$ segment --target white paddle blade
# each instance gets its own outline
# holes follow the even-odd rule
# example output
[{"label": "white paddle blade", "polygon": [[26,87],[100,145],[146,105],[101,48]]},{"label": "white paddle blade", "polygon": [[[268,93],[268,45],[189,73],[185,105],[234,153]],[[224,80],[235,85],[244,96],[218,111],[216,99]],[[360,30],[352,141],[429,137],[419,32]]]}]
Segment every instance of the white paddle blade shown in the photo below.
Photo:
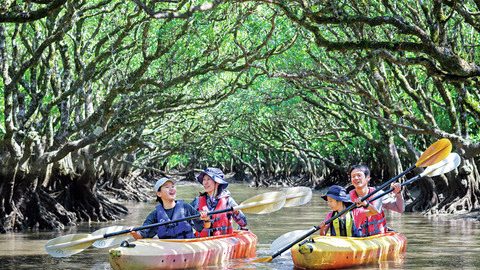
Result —
[{"label": "white paddle blade", "polygon": [[308,232],[310,230],[296,230],[294,231],[288,232],[279,237],[273,241],[270,247],[270,252],[273,253],[285,247],[290,244],[296,239],[297,239]]},{"label": "white paddle blade", "polygon": [[301,186],[299,187],[295,187],[289,188],[285,190],[286,196],[286,201],[284,207],[293,207],[303,205],[307,203],[311,200],[312,196],[312,191],[310,188]]},{"label": "white paddle blade", "polygon": [[456,153],[450,153],[447,157],[438,163],[428,167],[425,170],[421,175],[423,176],[427,176],[431,177],[436,176],[447,173],[453,170],[458,167],[461,161],[461,160],[460,156]]},{"label": "white paddle blade", "polygon": [[63,236],[59,237],[49,240],[45,245],[45,249],[50,256],[55,257],[68,257],[75,254],[80,252],[89,247],[96,239],[92,239],[92,236],[89,234],[70,234]]},{"label": "white paddle blade", "polygon": [[256,214],[265,214],[270,213],[276,211],[280,209],[284,206],[286,198],[285,193],[281,192],[268,192],[263,194],[258,195],[246,200],[239,205],[233,208],[236,210],[241,210],[245,213]]},{"label": "white paddle blade", "polygon": [[[119,245],[125,240],[130,241],[134,241],[135,239],[130,235],[132,234],[124,234],[122,235],[114,236],[107,238],[103,238],[98,240],[93,243],[93,246],[97,248],[106,248]],[[110,226],[112,227],[103,228],[96,231],[92,233],[92,235],[97,236],[102,236],[102,238],[104,234],[116,232],[128,229],[130,227],[118,226]]]}]

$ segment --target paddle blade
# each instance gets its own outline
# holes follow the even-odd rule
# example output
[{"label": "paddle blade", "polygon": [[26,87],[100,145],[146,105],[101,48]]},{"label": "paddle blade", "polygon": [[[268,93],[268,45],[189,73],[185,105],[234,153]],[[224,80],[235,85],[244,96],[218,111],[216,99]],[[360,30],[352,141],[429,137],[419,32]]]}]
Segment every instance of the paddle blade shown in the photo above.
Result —
[{"label": "paddle blade", "polygon": [[[135,239],[129,234],[122,234],[124,235],[120,235],[112,237],[107,238],[103,238],[94,242],[93,246],[97,248],[106,248],[119,245],[125,240],[130,241],[134,241]],[[118,226],[110,226],[112,227],[103,228],[96,231],[92,233],[92,235],[97,236],[102,236],[108,233],[111,233],[128,229],[130,227]]]},{"label": "paddle blade", "polygon": [[289,232],[288,232],[282,235],[273,241],[270,247],[270,251],[273,253],[290,244],[296,239],[297,239],[307,233],[310,230],[297,230]]},{"label": "paddle blade", "polygon": [[245,213],[256,214],[263,214],[270,213],[276,211],[280,209],[284,206],[286,200],[285,193],[281,192],[269,192],[262,194],[258,195],[246,200],[239,205],[233,208],[236,210],[241,210]]},{"label": "paddle blade", "polygon": [[456,153],[450,153],[447,157],[438,163],[433,165],[426,168],[425,171],[420,174],[423,176],[427,176],[431,177],[436,176],[447,173],[453,170],[458,167],[461,162],[461,160],[460,156]]},{"label": "paddle blade", "polygon": [[447,157],[450,153],[452,149],[452,145],[449,139],[443,138],[434,143],[424,151],[420,157],[417,161],[415,165],[417,167],[425,167],[430,166],[439,162]]},{"label": "paddle blade", "polygon": [[258,258],[251,260],[252,263],[260,263],[271,262],[273,259],[273,257],[271,256],[268,257]]},{"label": "paddle blade", "polygon": [[312,191],[310,188],[306,187],[293,187],[285,190],[286,196],[286,201],[284,207],[293,207],[303,205],[307,203],[311,200],[312,196]]},{"label": "paddle blade", "polygon": [[54,257],[68,257],[78,253],[89,247],[96,239],[90,239],[92,238],[90,234],[71,234],[59,237],[49,240],[45,245],[45,249],[50,256]]}]

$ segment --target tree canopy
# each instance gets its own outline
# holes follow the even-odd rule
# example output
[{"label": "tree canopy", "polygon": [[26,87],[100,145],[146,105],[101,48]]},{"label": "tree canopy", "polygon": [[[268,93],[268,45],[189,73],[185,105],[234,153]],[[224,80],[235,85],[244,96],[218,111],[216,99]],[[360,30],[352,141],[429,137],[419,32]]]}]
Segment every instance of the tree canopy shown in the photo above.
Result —
[{"label": "tree canopy", "polygon": [[134,168],[146,173],[171,174],[174,170],[192,173],[206,166],[219,166],[227,172],[252,175],[254,184],[299,184],[321,187],[333,183],[348,183],[346,169],[356,162],[370,165],[376,182],[396,175],[415,161],[422,150],[441,137],[450,139],[464,160],[459,170],[441,178],[419,183],[421,194],[410,205],[410,209],[450,212],[478,210],[480,191],[478,165],[480,151],[479,54],[476,49],[479,42],[479,3],[475,1],[262,1],[177,1],[53,0],[49,1],[6,1],[0,9],[0,46],[1,94],[0,156],[3,163],[0,176],[0,226],[2,230],[30,227],[52,228],[80,220],[109,220],[125,213],[126,209],[99,193],[99,189],[125,190],[129,184],[124,181]]}]

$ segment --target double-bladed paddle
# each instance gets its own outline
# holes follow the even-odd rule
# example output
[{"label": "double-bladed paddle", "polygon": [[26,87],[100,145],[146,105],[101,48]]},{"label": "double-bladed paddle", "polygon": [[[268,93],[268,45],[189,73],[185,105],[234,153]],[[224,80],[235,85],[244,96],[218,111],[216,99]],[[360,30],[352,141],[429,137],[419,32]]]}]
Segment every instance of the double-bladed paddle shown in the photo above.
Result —
[{"label": "double-bladed paddle", "polygon": [[[461,161],[460,156],[456,153],[451,153],[445,159],[438,163],[428,167],[420,174],[402,183],[401,186],[406,186],[424,177],[432,177],[447,173],[457,168]],[[272,242],[270,249],[271,252],[274,252],[291,243],[292,243],[292,239],[300,238],[299,237],[306,234],[310,230],[297,230],[288,232],[279,237]],[[391,188],[369,200],[372,201],[376,200],[388,194],[394,190]]]},{"label": "double-bladed paddle", "polygon": [[[425,150],[417,161],[414,165],[408,168],[403,172],[387,181],[379,187],[372,192],[361,198],[362,202],[366,200],[403,176],[417,167],[425,167],[433,165],[441,161],[447,157],[450,153],[452,149],[452,144],[447,138],[443,138],[434,143]],[[299,237],[291,242],[290,243],[274,253],[273,255],[268,257],[260,258],[253,260],[255,262],[269,262],[273,260],[273,258],[277,257],[297,243],[319,230],[320,228],[319,226],[315,226],[307,231]],[[355,207],[357,205],[353,204],[339,212],[326,221],[325,224],[329,224],[334,220]]]},{"label": "double-bladed paddle", "polygon": [[[92,245],[98,248],[103,248],[112,246],[118,244],[124,240],[130,238],[129,233],[133,231],[137,231],[154,227],[166,225],[173,223],[199,218],[200,214],[187,217],[180,219],[159,223],[152,224],[133,228],[118,226],[114,226],[98,230],[90,234],[71,234],[55,238],[47,242],[45,246],[47,253],[54,257],[68,257],[82,251]],[[291,207],[301,205],[306,203],[310,200],[312,195],[310,189],[305,187],[296,187],[282,191],[270,192],[258,195],[244,201],[237,206],[210,212],[206,215],[210,215],[239,210],[241,210],[246,213],[255,214],[265,214],[273,212],[285,207]]]},{"label": "double-bladed paddle", "polygon": [[[402,187],[411,184],[420,179],[426,176],[431,177],[440,175],[451,171],[458,167],[461,161],[460,156],[456,153],[450,153],[445,159],[438,163],[428,167],[421,173],[418,175],[400,184]],[[383,193],[376,196],[369,201],[374,201],[388,194],[393,191],[393,188],[389,188],[388,190]]]}]

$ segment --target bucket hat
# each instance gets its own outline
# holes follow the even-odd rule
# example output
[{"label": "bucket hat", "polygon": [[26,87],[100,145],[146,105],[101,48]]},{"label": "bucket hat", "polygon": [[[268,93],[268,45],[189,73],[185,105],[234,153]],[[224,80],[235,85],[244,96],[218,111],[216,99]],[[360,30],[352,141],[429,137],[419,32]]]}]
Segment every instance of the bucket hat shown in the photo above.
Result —
[{"label": "bucket hat", "polygon": [[203,177],[206,175],[210,176],[215,182],[219,184],[218,188],[217,189],[217,193],[220,194],[227,188],[228,184],[228,182],[224,180],[224,174],[221,169],[211,167],[207,167],[206,169],[197,176],[197,181],[201,184],[203,184]]},{"label": "bucket hat", "polygon": [[228,186],[228,182],[225,181],[223,172],[219,169],[218,168],[208,167],[197,176],[197,180],[201,185],[203,182],[203,177],[206,175],[210,176],[214,181],[220,184],[227,184]]},{"label": "bucket hat", "polygon": [[330,197],[338,201],[341,201],[347,203],[352,203],[349,196],[346,192],[346,190],[344,187],[336,185],[331,185],[333,186],[330,186],[326,194],[321,197],[325,200],[327,200],[327,197]]}]

